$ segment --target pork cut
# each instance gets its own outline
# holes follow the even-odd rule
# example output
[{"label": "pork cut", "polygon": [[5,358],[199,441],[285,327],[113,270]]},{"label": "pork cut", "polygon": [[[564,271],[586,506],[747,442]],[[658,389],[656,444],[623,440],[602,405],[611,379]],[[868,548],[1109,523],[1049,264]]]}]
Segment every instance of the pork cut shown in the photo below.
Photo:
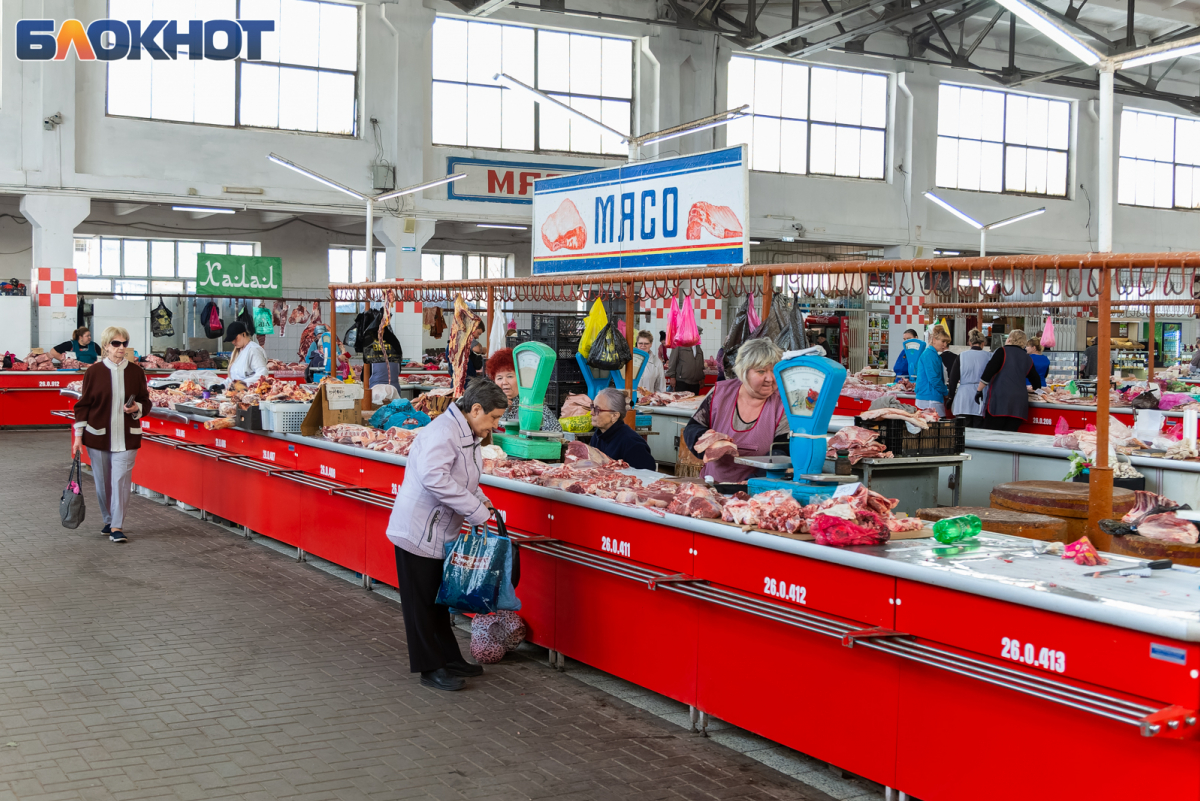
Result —
[{"label": "pork cut", "polygon": [[1155,514],[1151,514],[1143,518],[1137,526],[1137,534],[1155,540],[1185,544],[1196,544],[1200,538],[1200,532],[1192,522],[1179,517],[1173,511]]},{"label": "pork cut", "polygon": [[693,450],[703,455],[703,461],[707,463],[719,460],[725,456],[738,456],[738,446],[729,436],[716,430],[710,429],[703,434],[696,442]]},{"label": "pork cut", "polygon": [[804,523],[804,510],[789,492],[781,490],[772,490],[755,495],[746,500],[732,499],[725,503],[721,519],[741,525],[769,530],[793,533],[800,531]]},{"label": "pork cut", "polygon": [[702,201],[693,204],[689,211],[686,235],[686,240],[697,240],[701,238],[701,229],[705,230],[711,235],[719,239],[741,238],[743,234],[742,226],[736,215],[730,207],[724,206],[718,206]]},{"label": "pork cut", "polygon": [[667,512],[702,519],[721,519],[723,500],[719,494],[704,485],[697,483],[687,483],[680,487],[667,507]]},{"label": "pork cut", "polygon": [[598,465],[604,465],[614,461],[609,457],[597,449],[579,440],[573,440],[567,444],[564,456],[564,462],[568,464],[585,461]]},{"label": "pork cut", "polygon": [[541,237],[543,242],[550,251],[555,252],[561,249],[576,250],[583,249],[587,242],[587,232],[585,223],[574,203],[569,198],[563,200],[558,209],[546,218],[541,228]]},{"label": "pork cut", "polygon": [[1135,526],[1139,526],[1141,521],[1151,515],[1172,511],[1182,508],[1179,504],[1170,499],[1152,492],[1135,490],[1135,505],[1122,518],[1122,522]]},{"label": "pork cut", "polygon": [[850,463],[855,465],[864,458],[892,458],[893,454],[882,444],[878,442],[878,432],[873,431],[856,426],[845,426],[827,441],[827,459],[836,459],[838,450],[848,450]]}]

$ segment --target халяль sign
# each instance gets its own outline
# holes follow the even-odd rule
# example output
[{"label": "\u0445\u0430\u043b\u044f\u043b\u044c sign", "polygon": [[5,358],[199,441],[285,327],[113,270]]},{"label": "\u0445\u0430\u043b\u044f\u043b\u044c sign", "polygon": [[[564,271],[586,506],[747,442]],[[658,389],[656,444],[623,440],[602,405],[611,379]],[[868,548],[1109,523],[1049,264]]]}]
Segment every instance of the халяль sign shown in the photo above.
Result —
[{"label": "\u0445\u0430\u043b\u044f\u043b\u044c sign", "polygon": [[255,257],[202,253],[197,255],[197,282],[199,295],[235,295],[248,297],[282,298],[282,259],[275,257]]}]

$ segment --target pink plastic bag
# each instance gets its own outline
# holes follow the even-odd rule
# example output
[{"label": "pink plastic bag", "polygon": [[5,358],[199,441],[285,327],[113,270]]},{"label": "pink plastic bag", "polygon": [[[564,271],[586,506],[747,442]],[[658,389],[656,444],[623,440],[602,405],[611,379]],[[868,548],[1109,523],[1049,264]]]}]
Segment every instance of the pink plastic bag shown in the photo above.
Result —
[{"label": "pink plastic bag", "polygon": [[1054,348],[1056,342],[1053,322],[1052,318],[1048,317],[1041,336],[1040,342],[1043,348]]},{"label": "pink plastic bag", "polygon": [[678,314],[678,320],[675,335],[675,345],[682,347],[688,347],[700,344],[700,338],[691,297],[685,294],[683,303],[680,307]]},{"label": "pink plastic bag", "polygon": [[755,332],[761,325],[761,320],[756,309],[754,292],[750,292],[748,295],[747,318],[750,331]]},{"label": "pink plastic bag", "polygon": [[1070,427],[1064,416],[1060,416],[1055,428],[1055,434],[1060,436],[1070,433]]},{"label": "pink plastic bag", "polygon": [[676,335],[680,310],[677,298],[672,297],[668,314],[666,336],[666,347],[669,349],[677,346]]}]

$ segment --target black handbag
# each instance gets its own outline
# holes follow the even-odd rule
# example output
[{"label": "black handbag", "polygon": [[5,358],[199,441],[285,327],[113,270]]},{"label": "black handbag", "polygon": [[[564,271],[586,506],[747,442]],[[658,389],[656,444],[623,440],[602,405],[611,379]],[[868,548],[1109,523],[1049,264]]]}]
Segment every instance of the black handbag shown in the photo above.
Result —
[{"label": "black handbag", "polygon": [[70,529],[76,529],[82,524],[85,518],[85,506],[82,493],[81,460],[77,455],[72,464],[68,484],[62,494],[60,501],[60,517],[63,527]]}]

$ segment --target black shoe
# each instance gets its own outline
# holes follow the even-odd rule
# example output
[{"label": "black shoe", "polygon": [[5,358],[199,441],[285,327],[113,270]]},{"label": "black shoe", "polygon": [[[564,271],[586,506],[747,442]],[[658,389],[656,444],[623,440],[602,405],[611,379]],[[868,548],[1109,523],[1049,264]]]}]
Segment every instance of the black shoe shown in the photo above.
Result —
[{"label": "black shoe", "polygon": [[469,663],[464,660],[454,662],[450,662],[446,664],[444,670],[452,676],[465,677],[475,677],[483,675],[484,670],[481,665]]},{"label": "black shoe", "polygon": [[440,668],[435,670],[421,673],[420,683],[431,688],[447,691],[457,691],[463,689],[467,683],[463,679],[450,673],[446,668]]},{"label": "black shoe", "polygon": [[111,534],[111,529],[110,524],[105,524],[103,528],[101,533],[104,534]]},{"label": "black shoe", "polygon": [[121,530],[113,530],[110,534],[110,541],[114,543],[126,543],[128,540]]}]

